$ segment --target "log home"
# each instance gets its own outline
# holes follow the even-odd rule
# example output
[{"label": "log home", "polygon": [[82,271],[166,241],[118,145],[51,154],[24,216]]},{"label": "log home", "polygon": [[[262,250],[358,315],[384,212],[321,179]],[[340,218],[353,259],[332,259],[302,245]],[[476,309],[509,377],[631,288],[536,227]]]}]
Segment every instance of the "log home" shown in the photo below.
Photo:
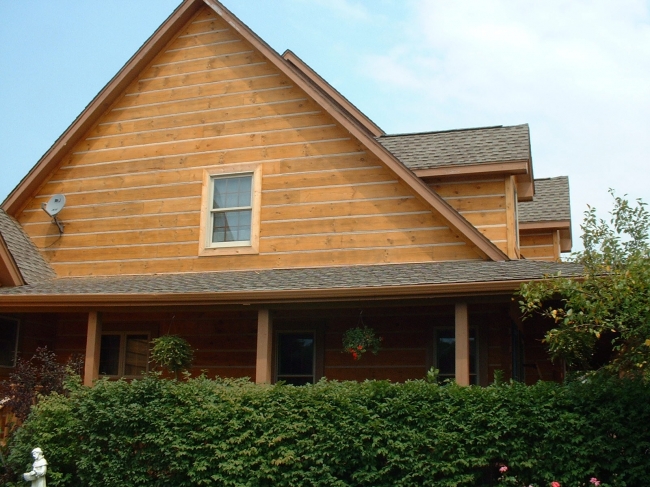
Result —
[{"label": "log home", "polygon": [[[534,180],[528,125],[502,126],[396,135],[386,134],[291,51],[279,55],[216,0],[185,0],[104,88],[3,202],[0,220],[0,375],[8,375],[18,356],[29,357],[36,347],[46,345],[63,359],[74,354],[85,355],[84,382],[89,385],[99,376],[136,377],[150,368],[147,355],[151,338],[174,333],[187,339],[196,351],[192,373],[304,384],[324,378],[340,380],[388,379],[395,381],[422,378],[432,365],[461,384],[488,384],[498,368],[517,380],[561,379],[561,369],[549,362],[540,344],[544,323],[520,321],[511,296],[521,283],[556,273],[573,274],[580,270],[560,261],[560,253],[571,249],[568,179]],[[363,323],[383,338],[381,353],[355,361],[341,350],[343,332]],[[56,195],[65,195],[66,204],[54,220],[42,207]]]}]

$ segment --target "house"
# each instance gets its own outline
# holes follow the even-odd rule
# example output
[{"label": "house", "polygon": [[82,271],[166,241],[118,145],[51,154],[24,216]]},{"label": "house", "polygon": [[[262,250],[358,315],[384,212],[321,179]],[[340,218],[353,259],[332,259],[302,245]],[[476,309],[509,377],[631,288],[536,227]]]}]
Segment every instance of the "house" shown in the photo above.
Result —
[{"label": "house", "polygon": [[[3,202],[0,217],[0,375],[8,376],[18,355],[27,357],[39,346],[46,345],[64,359],[73,354],[85,355],[84,382],[90,386],[99,375],[136,377],[148,369],[148,343],[152,338],[169,333],[184,336],[196,350],[193,373],[303,384],[325,378],[341,380],[387,379],[398,381],[421,378],[432,365],[461,384],[488,384],[499,369],[517,380],[560,379],[562,370],[548,360],[540,343],[546,324],[520,321],[511,295],[522,283],[560,272],[570,276],[580,271],[559,259],[571,246],[568,179],[564,177],[534,180],[528,125],[392,135],[385,133],[290,50],[280,56],[216,0],[185,0],[87,107]],[[383,338],[381,353],[355,361],[340,349],[344,331],[364,324]],[[67,203],[54,219],[42,207],[56,195],[64,195]]]}]

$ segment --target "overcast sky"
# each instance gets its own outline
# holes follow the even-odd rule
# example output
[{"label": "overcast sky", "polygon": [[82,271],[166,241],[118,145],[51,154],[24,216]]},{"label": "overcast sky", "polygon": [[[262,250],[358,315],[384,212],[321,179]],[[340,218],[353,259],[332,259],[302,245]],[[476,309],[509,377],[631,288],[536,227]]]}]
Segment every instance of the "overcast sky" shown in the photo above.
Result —
[{"label": "overcast sky", "polygon": [[[226,0],[222,2],[280,53],[290,47],[388,133],[398,133],[526,123],[530,125],[535,178],[569,175],[573,213],[574,244],[579,242],[579,226],[588,203],[598,208],[604,217],[611,206],[607,188],[650,202],[650,173],[647,169],[650,140],[650,0],[542,0]],[[180,0],[0,0],[0,200],[4,198],[108,81],[175,8]]]}]

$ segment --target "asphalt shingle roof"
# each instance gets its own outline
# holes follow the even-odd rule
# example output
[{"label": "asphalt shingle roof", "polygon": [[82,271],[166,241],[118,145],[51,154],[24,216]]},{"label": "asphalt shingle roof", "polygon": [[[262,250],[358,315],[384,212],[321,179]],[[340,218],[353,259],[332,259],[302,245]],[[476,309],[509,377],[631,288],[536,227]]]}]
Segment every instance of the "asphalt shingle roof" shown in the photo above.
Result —
[{"label": "asphalt shingle roof", "polygon": [[529,128],[527,124],[512,126],[503,126],[424,133],[390,135],[378,137],[378,141],[411,170],[428,169],[449,166],[456,166],[530,160],[530,141]]},{"label": "asphalt shingle roof", "polygon": [[35,284],[44,280],[48,280],[55,277],[55,272],[43,258],[37,249],[18,223],[18,222],[9,216],[5,211],[0,209],[0,231],[24,279],[27,284]]},{"label": "asphalt shingle roof", "polygon": [[575,276],[581,273],[582,267],[569,263],[558,263],[527,260],[502,262],[482,261],[456,261],[432,263],[419,263],[288,269],[274,269],[254,271],[228,271],[197,273],[132,276],[61,278],[14,288],[0,288],[0,302],[3,295],[98,295],[173,294],[280,291],[361,288],[482,282],[495,282],[539,279],[559,272],[566,276]]},{"label": "asphalt shingle roof", "polygon": [[536,222],[566,220],[570,220],[571,216],[570,209],[569,180],[566,176],[535,180],[535,194],[532,201],[518,203],[519,222]]}]

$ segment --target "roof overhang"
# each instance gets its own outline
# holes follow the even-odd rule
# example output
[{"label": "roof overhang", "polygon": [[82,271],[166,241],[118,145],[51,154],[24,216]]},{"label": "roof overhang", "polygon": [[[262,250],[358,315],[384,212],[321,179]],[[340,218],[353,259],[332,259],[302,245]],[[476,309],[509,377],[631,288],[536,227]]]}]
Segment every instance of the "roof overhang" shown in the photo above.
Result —
[{"label": "roof overhang", "polygon": [[561,252],[570,252],[572,247],[572,241],[571,220],[547,220],[549,221],[529,222],[519,222],[519,229],[520,233],[533,233],[543,231],[558,231],[560,236],[560,248]]},{"label": "roof overhang", "polygon": [[300,58],[290,50],[286,50],[281,56],[292,65],[311,81],[315,85],[350,114],[374,136],[377,137],[385,134],[385,132],[363,113],[352,104]]},{"label": "roof overhang", "polygon": [[518,201],[532,201],[534,194],[534,180],[532,174],[532,163],[530,159],[522,160],[502,162],[495,162],[460,165],[447,165],[439,167],[426,169],[417,169],[413,171],[418,178],[428,179],[451,180],[459,178],[476,177],[489,177],[515,175],[516,180]]},{"label": "roof overhang", "polygon": [[185,306],[243,305],[334,302],[392,300],[481,296],[511,294],[530,279],[501,281],[394,286],[343,288],[267,291],[182,293],[113,294],[65,295],[55,294],[33,295],[0,295],[0,305],[2,309],[15,312],[26,311],[46,311],[80,309],[95,309],[105,307],[145,308],[154,306],[158,308]]}]

